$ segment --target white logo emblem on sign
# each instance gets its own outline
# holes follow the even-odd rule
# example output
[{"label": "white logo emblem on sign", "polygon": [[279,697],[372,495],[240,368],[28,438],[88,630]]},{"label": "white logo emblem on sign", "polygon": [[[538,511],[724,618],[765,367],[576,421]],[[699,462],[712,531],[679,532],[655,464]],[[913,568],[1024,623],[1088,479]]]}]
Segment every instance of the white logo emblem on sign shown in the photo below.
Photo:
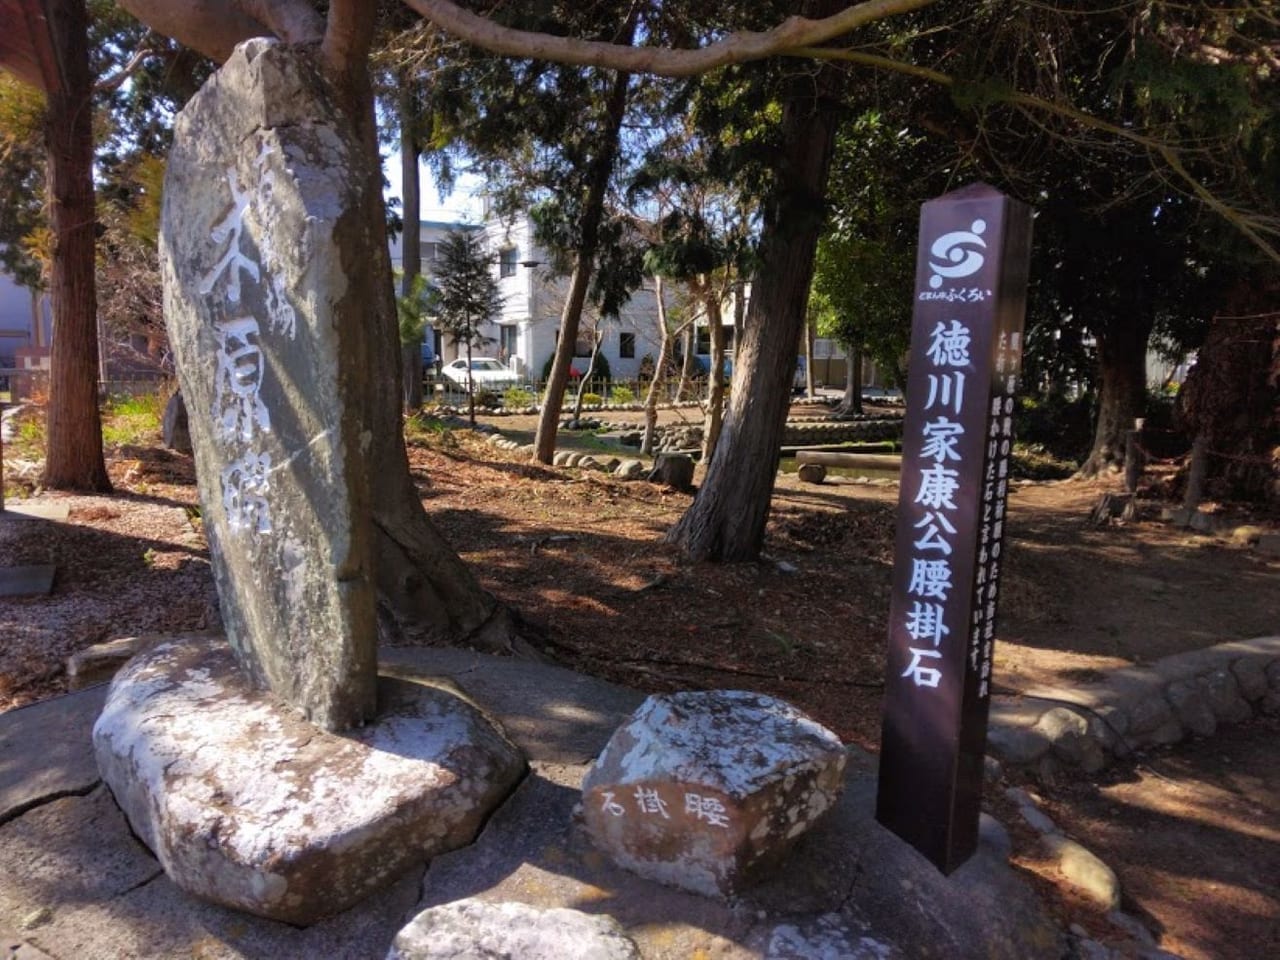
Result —
[{"label": "white logo emblem on sign", "polygon": [[929,280],[930,288],[937,289],[942,285],[943,278],[955,278],[969,276],[977,272],[985,262],[983,254],[963,244],[975,245],[984,249],[986,245],[981,236],[987,226],[984,220],[978,219],[971,224],[971,231],[957,231],[946,233],[935,240],[930,249],[931,257],[945,262],[941,264],[930,261],[929,266],[933,273]]}]

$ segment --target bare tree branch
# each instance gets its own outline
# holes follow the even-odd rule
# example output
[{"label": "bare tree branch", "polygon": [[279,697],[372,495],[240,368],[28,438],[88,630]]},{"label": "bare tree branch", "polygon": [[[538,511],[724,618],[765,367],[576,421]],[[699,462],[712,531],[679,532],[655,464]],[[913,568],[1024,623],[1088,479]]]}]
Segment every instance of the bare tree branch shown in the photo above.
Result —
[{"label": "bare tree branch", "polygon": [[108,92],[116,89],[127,79],[137,71],[152,53],[150,46],[150,31],[143,39],[137,49],[126,64],[119,70],[113,74],[98,81],[94,86],[95,92]]},{"label": "bare tree branch", "polygon": [[190,3],[176,4],[166,0],[119,0],[119,5],[157,32],[170,37],[220,63],[230,56],[236,44],[251,37],[271,35],[266,26],[244,13],[234,0],[194,0]]},{"label": "bare tree branch", "polygon": [[149,27],[220,63],[225,62],[239,42],[258,36],[275,36],[288,42],[318,42],[323,34],[323,21],[306,0],[194,0],[180,4],[167,0],[119,0],[120,5]]},{"label": "bare tree branch", "polygon": [[[309,0],[235,0],[236,4],[248,15],[268,27],[272,34],[285,42],[298,44],[319,42],[324,34],[325,22]],[[372,10],[368,17],[372,20]]]},{"label": "bare tree branch", "polygon": [[607,42],[583,40],[509,28],[472,13],[447,0],[403,0],[411,8],[449,34],[487,50],[505,55],[674,77],[696,75],[726,65],[771,57],[795,47],[818,44],[873,22],[928,6],[937,0],[865,0],[827,18],[813,20],[797,16],[790,17],[771,30],[760,32],[745,31],[733,33],[705,47],[694,49],[675,49],[656,47],[632,47]]}]

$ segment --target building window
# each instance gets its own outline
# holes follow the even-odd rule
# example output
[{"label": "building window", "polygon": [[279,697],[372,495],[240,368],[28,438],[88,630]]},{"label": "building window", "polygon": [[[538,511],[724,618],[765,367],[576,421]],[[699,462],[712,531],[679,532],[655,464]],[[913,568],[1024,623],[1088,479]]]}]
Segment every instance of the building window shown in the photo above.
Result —
[{"label": "building window", "polygon": [[518,248],[513,246],[504,248],[500,250],[499,259],[499,274],[500,278],[507,278],[515,276],[518,263]]},{"label": "building window", "polygon": [[513,324],[500,325],[499,350],[499,359],[507,363],[518,354],[518,327]]},{"label": "building window", "polygon": [[625,332],[620,333],[619,354],[620,358],[631,359],[635,358],[636,340],[635,333]]}]

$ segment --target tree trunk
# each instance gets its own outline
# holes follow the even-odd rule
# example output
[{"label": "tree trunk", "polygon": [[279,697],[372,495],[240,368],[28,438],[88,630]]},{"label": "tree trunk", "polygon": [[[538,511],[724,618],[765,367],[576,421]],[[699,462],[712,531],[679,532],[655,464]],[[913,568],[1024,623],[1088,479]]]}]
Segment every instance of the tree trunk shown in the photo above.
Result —
[{"label": "tree trunk", "polygon": [[681,401],[687,398],[690,382],[693,378],[693,371],[695,362],[696,340],[696,324],[690,323],[685,330],[682,339],[682,352],[680,372],[674,397],[674,401]]},{"label": "tree trunk", "polygon": [[812,323],[806,321],[804,333],[805,363],[805,396],[810,399],[816,397],[816,390],[814,376],[814,349],[815,331]]},{"label": "tree trunk", "polygon": [[816,68],[816,74],[793,78],[784,102],[779,153],[770,196],[764,207],[759,264],[736,363],[735,383],[721,437],[703,483],[689,509],[668,534],[668,540],[678,544],[694,559],[747,560],[756,558],[761,550],[795,367],[798,343],[803,329],[817,241],[822,226],[825,191],[839,113],[836,71],[825,65]]},{"label": "tree trunk", "polygon": [[384,292],[371,305],[367,369],[345,371],[346,376],[366,378],[363,416],[370,432],[371,490],[381,643],[442,643],[467,644],[494,652],[531,652],[517,635],[518,621],[514,613],[483,589],[467,567],[428,519],[409,471],[401,418],[402,391],[397,377],[383,374],[398,368],[400,346],[386,228],[372,91],[363,59],[342,74],[329,73],[339,101],[356,127],[365,149],[365,208],[362,212],[369,240],[362,252],[363,267],[384,278],[378,286]]},{"label": "tree trunk", "polygon": [[589,382],[594,374],[597,358],[603,338],[601,329],[597,328],[594,333],[592,350],[589,357],[587,370],[580,379],[576,393],[573,414],[574,421],[580,420],[583,401]]},{"label": "tree trunk", "polygon": [[720,303],[712,285],[703,279],[699,284],[709,326],[710,340],[710,365],[708,387],[707,408],[704,425],[701,461],[706,464],[711,461],[722,430],[725,388],[724,375],[725,342]]},{"label": "tree trunk", "polygon": [[862,400],[862,354],[860,345],[845,343],[846,361],[845,391],[836,411],[843,414],[863,413]]},{"label": "tree trunk", "polygon": [[47,91],[47,178],[51,225],[55,240],[52,262],[51,290],[54,324],[47,420],[47,455],[43,483],[50,489],[110,492],[111,485],[105,466],[97,388],[99,351],[95,278],[95,201],[92,174],[93,153],[90,74],[87,41],[88,20],[84,0],[51,0],[46,6],[61,82],[57,90]]},{"label": "tree trunk", "polygon": [[662,277],[655,275],[655,299],[657,310],[660,339],[660,347],[653,378],[650,383],[644,403],[644,429],[642,437],[641,452],[652,455],[653,450],[654,436],[656,431],[658,394],[659,388],[671,351],[673,336],[667,322],[664,294],[664,285]]},{"label": "tree trunk", "polygon": [[560,322],[560,332],[539,419],[535,441],[535,458],[541,463],[550,464],[554,455],[557,428],[575,346],[578,328],[599,241],[599,227],[602,219],[609,181],[613,171],[626,105],[630,74],[619,73],[615,78],[608,102],[598,153],[592,162],[580,228],[579,248]]},{"label": "tree trunk", "polygon": [[1079,471],[1081,476],[1089,477],[1120,469],[1124,462],[1126,434],[1135,419],[1143,415],[1146,401],[1146,348],[1153,322],[1150,316],[1130,314],[1123,320],[1114,320],[1096,334],[1100,375],[1099,411],[1090,455]]},{"label": "tree trunk", "polygon": [[[417,99],[412,78],[406,71],[400,74],[401,93],[399,101],[403,198],[402,278],[401,295],[407,297],[413,293],[415,280],[421,271],[421,238],[419,226],[420,208],[420,175],[419,168],[420,146],[416,135],[417,111]],[[421,342],[402,343],[402,370],[404,409],[409,412],[417,411],[423,404],[423,367]]]}]

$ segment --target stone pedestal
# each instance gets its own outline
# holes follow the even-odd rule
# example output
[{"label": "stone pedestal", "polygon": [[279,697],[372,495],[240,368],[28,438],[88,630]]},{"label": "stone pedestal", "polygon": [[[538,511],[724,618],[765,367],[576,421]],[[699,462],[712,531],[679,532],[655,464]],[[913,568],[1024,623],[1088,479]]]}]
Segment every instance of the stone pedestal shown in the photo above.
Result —
[{"label": "stone pedestal", "polygon": [[379,681],[379,722],[343,736],[320,731],[274,697],[250,687],[225,644],[201,639],[165,643],[136,658],[117,676],[93,733],[98,766],[135,832],[156,855],[173,883],[192,895],[265,917],[303,925],[343,910],[396,879],[405,869],[471,842],[486,818],[522,778],[526,764],[516,748],[471,705],[443,690],[403,680]]}]

